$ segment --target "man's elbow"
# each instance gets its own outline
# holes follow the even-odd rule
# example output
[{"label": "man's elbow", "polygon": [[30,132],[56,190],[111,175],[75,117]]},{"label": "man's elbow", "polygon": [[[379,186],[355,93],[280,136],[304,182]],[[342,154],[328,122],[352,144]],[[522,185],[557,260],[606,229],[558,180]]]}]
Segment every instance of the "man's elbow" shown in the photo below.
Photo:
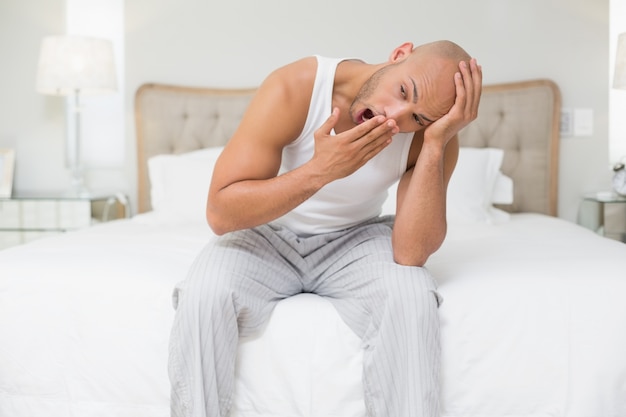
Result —
[{"label": "man's elbow", "polygon": [[407,254],[398,253],[397,251],[394,251],[394,262],[400,265],[407,266],[423,267],[428,259],[431,253],[417,253],[415,252]]},{"label": "man's elbow", "polygon": [[228,232],[228,230],[220,225],[220,224],[210,220],[209,219],[207,215],[207,223],[209,226],[211,230],[215,235],[219,236],[223,235]]},{"label": "man's elbow", "polygon": [[393,257],[395,262],[400,265],[409,266],[423,267],[433,253],[437,251],[443,242],[445,235],[439,239],[432,241],[415,242],[411,244],[402,245],[402,244],[392,244],[393,248]]},{"label": "man's elbow", "polygon": [[223,217],[218,214],[215,210],[211,210],[208,206],[206,212],[206,220],[213,233],[219,236],[223,235],[233,230],[228,226],[228,225]]}]

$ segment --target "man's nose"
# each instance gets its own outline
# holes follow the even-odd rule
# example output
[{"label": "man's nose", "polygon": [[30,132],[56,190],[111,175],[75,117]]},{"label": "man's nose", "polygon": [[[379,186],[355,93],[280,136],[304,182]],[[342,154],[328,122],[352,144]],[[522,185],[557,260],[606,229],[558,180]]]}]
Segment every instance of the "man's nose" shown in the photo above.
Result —
[{"label": "man's nose", "polygon": [[411,112],[411,109],[405,105],[397,104],[389,106],[384,109],[386,117],[393,119],[399,124],[404,121]]}]

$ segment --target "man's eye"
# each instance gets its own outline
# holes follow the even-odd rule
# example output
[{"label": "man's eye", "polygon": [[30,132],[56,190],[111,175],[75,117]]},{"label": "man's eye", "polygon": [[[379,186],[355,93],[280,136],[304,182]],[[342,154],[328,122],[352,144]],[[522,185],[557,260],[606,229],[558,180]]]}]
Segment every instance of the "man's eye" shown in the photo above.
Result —
[{"label": "man's eye", "polygon": [[416,114],[413,114],[413,117],[416,123],[417,123],[421,126],[423,126],[423,123],[422,122]]},{"label": "man's eye", "polygon": [[400,91],[401,89],[401,94],[403,98],[406,98],[406,92],[404,86],[401,86]]}]

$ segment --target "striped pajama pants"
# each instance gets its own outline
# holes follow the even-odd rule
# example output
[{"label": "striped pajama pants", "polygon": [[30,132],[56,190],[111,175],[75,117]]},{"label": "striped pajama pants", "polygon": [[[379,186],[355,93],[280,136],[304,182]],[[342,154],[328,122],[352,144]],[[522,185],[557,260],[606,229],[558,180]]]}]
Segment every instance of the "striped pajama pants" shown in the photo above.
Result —
[{"label": "striped pajama pants", "polygon": [[302,238],[286,229],[272,224],[226,234],[208,244],[194,261],[187,278],[174,289],[174,304],[177,309],[170,340],[169,372],[171,384],[171,417],[227,417],[233,399],[236,357],[238,338],[261,330],[278,301],[302,292],[314,293],[329,299],[348,326],[361,338],[364,351],[363,387],[366,408],[370,417],[429,417],[439,415],[439,372],[440,360],[438,308],[440,301],[434,281],[426,269],[398,265],[393,261],[391,243],[392,216],[375,219],[345,230]]}]

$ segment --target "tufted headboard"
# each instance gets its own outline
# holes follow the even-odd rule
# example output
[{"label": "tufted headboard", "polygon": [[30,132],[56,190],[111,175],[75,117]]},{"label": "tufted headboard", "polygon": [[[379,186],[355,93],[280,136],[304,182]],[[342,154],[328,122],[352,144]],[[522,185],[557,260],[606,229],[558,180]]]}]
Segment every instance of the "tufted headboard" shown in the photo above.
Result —
[{"label": "tufted headboard", "polygon": [[233,134],[256,89],[220,89],[177,86],[151,83],[142,85],[137,91],[135,97],[135,118],[137,138],[138,178],[138,214],[151,210],[150,197],[150,190],[147,161],[153,156],[160,154],[179,154],[203,148],[225,144]]},{"label": "tufted headboard", "polygon": [[[560,111],[560,94],[557,85],[548,80],[533,80],[513,83],[484,86],[478,119],[460,133],[461,146],[503,148],[505,152],[502,171],[513,179],[515,196],[512,206],[499,206],[510,212],[534,212],[557,215],[558,151]],[[256,89],[222,89],[187,87],[158,84],[145,84],[138,89],[135,98],[138,168],[138,213],[150,211],[150,189],[148,177],[147,162],[150,157],[160,154],[177,154],[212,146],[224,145],[233,134]]]},{"label": "tufted headboard", "polygon": [[484,86],[481,98],[478,118],[459,134],[461,146],[482,147],[491,147],[504,149],[504,158],[501,170],[514,180],[514,202],[511,206],[498,206],[510,212],[537,212],[557,216],[558,183],[559,133],[561,102],[560,92],[557,85],[552,81],[543,79]]}]

